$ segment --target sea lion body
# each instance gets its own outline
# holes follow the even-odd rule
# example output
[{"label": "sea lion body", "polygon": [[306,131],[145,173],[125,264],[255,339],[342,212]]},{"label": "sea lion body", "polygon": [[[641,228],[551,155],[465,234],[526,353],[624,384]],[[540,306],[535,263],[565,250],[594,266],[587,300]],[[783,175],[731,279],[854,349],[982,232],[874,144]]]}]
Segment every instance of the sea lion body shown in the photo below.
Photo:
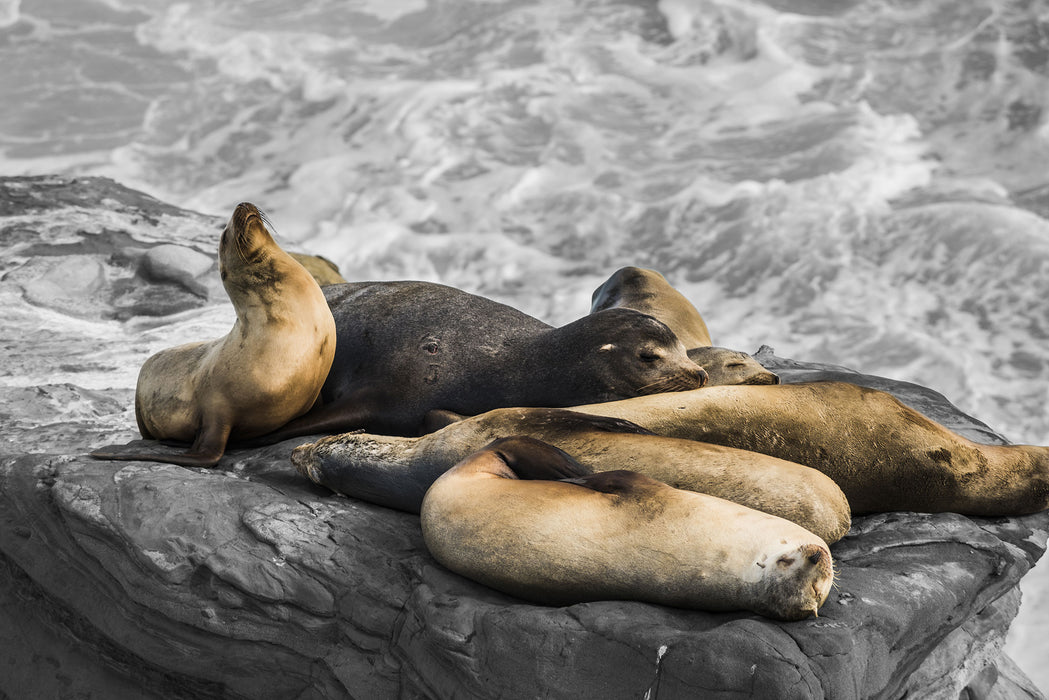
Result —
[{"label": "sea lion body", "polygon": [[514,308],[440,284],[408,281],[347,283],[323,288],[339,329],[334,364],[322,391],[323,406],[272,436],[277,439],[322,432],[337,432],[362,428],[372,432],[405,435],[419,435],[427,413],[438,408],[471,415],[502,406],[559,406],[586,401],[612,400],[658,391],[674,391],[702,387],[707,374],[687,357],[684,346],[664,324],[635,310],[615,309],[585,317],[556,329]]},{"label": "sea lion body", "polygon": [[592,295],[591,313],[611,308],[631,308],[650,315],[667,325],[684,344],[691,359],[705,369],[708,375],[707,386],[746,384],[774,384],[779,382],[777,375],[760,364],[749,355],[740,351],[713,346],[706,324],[697,309],[659,273],[653,270],[635,267],[624,267],[612,274]]},{"label": "sea lion body", "polygon": [[517,437],[498,441],[474,453],[439,478],[427,492],[420,517],[424,540],[435,559],[457,573],[518,597],[554,606],[597,600],[639,600],[672,606],[716,611],[749,610],[781,620],[801,619],[815,614],[828,595],[833,579],[832,559],[826,543],[797,525],[714,497],[675,489],[654,479],[628,471],[605,472],[565,481],[531,480],[549,470],[554,478],[571,469],[562,452],[537,441]]},{"label": "sea lion body", "polygon": [[1049,449],[1040,446],[978,444],[952,432],[885,393],[848,383],[822,382],[765,386],[728,386],[576,407],[572,410],[629,420],[657,434],[724,445],[759,452],[818,469],[833,479],[846,495],[854,513],[902,510],[993,516],[1028,514],[1049,508]]},{"label": "sea lion body", "polygon": [[309,410],[317,399],[334,357],[336,339],[335,324],[320,288],[307,271],[275,243],[255,205],[239,204],[222,234],[219,252],[219,266],[223,284],[238,314],[232,329],[225,337],[208,342],[195,342],[163,350],[148,358],[139,372],[135,402],[137,424],[143,438],[192,442],[189,452],[179,455],[96,452],[94,457],[114,459],[143,459],[193,466],[214,465],[224,452],[227,441],[251,439],[271,431]]},{"label": "sea lion body", "polygon": [[642,473],[680,489],[709,494],[790,520],[833,543],[846,534],[851,522],[848,502],[833,480],[816,470],[762,454],[691,441],[652,435],[632,423],[559,409],[533,408],[504,408],[450,424],[439,431],[417,438],[361,434],[331,436],[295,449],[291,459],[299,471],[312,480],[342,494],[411,512],[418,512],[426,490],[444,472],[491,441],[509,435],[528,435],[560,448],[578,461],[587,474],[622,469]]}]

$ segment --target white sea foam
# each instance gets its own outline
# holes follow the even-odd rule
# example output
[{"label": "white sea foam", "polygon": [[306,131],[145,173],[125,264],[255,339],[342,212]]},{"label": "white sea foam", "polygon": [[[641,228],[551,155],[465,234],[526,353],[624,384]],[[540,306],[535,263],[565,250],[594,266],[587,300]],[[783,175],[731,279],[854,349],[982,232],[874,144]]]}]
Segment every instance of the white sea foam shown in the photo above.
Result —
[{"label": "white sea foam", "polygon": [[15,24],[20,19],[20,0],[0,0],[0,28],[7,27]]}]

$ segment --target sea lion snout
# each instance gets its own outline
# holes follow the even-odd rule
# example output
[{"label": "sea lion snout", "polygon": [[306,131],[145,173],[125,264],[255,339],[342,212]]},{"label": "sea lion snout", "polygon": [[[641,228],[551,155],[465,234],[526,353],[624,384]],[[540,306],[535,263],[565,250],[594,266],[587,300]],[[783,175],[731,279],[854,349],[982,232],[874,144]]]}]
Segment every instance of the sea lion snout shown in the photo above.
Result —
[{"label": "sea lion snout", "polygon": [[248,218],[251,216],[261,216],[261,213],[255,205],[249,202],[240,202],[235,208],[232,218],[236,224],[242,224]]}]

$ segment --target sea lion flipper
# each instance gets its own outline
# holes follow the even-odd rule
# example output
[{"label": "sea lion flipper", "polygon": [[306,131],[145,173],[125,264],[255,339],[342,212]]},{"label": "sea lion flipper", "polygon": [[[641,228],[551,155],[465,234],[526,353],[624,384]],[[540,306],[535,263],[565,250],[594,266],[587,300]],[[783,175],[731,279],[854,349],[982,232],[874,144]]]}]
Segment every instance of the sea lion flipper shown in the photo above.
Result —
[{"label": "sea lion flipper", "polygon": [[88,454],[93,458],[101,460],[130,461],[145,461],[165,463],[188,467],[212,467],[216,465],[223,454],[213,455],[196,455],[189,452],[178,454],[148,453],[129,453],[94,451]]},{"label": "sea lion flipper", "polygon": [[639,488],[650,486],[655,480],[642,474],[627,470],[612,470],[593,474],[571,479],[565,479],[566,482],[576,484],[597,492],[621,496],[636,493]]},{"label": "sea lion flipper", "polygon": [[599,431],[615,433],[625,433],[649,435],[655,435],[652,431],[629,420],[608,416],[602,416],[576,411],[562,409],[562,415],[558,417],[561,422],[574,421],[581,423],[580,427],[584,427]]},{"label": "sea lion flipper", "polygon": [[376,383],[370,383],[331,403],[315,405],[310,411],[279,428],[257,438],[239,443],[238,446],[251,447],[269,445],[296,437],[323,434],[338,434],[364,431],[373,432],[386,432],[388,422],[380,407],[389,404],[389,391]]},{"label": "sea lion flipper", "polygon": [[435,432],[454,423],[459,422],[467,418],[467,416],[445,409],[434,409],[427,412],[420,427],[420,434],[423,435]]},{"label": "sea lion flipper", "polygon": [[515,436],[497,439],[483,449],[496,452],[519,479],[526,480],[559,480],[589,474],[589,470],[564,451],[545,442],[526,436]]},{"label": "sea lion flipper", "polygon": [[232,426],[228,421],[216,422],[202,425],[192,446],[184,453],[172,454],[141,452],[124,452],[120,451],[123,446],[113,445],[91,452],[90,456],[96,459],[126,461],[149,461],[167,463],[190,467],[214,467],[222,457]]}]

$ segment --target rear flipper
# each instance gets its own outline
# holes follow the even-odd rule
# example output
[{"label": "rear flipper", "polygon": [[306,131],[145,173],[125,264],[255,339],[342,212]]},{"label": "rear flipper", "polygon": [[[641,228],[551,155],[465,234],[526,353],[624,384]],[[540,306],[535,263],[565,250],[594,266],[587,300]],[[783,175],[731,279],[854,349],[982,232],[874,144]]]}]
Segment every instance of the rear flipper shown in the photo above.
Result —
[{"label": "rear flipper", "polygon": [[612,495],[625,496],[634,495],[640,490],[664,487],[664,484],[645,475],[627,470],[610,470],[612,471],[599,472],[576,478],[561,479],[562,481],[582,486],[591,490]]},{"label": "rear flipper", "polygon": [[560,480],[589,474],[591,471],[562,450],[539,440],[524,435],[497,439],[483,449],[496,452],[520,480]]}]

